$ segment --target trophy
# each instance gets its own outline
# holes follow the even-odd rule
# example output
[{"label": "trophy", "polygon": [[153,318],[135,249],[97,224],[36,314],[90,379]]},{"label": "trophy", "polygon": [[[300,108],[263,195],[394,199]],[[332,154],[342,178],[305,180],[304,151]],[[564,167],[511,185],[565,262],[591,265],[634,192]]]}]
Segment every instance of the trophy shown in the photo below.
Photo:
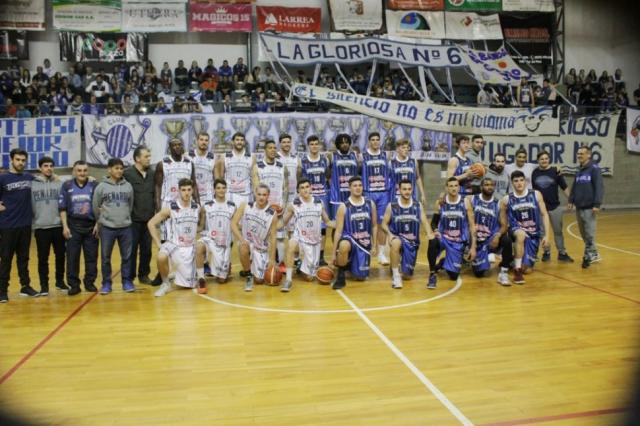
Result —
[{"label": "trophy", "polygon": [[309,119],[305,118],[295,118],[294,123],[295,127],[298,134],[298,141],[296,147],[296,151],[299,153],[304,153],[306,150],[305,136],[308,128],[309,123]]},{"label": "trophy", "polygon": [[[195,149],[197,148],[197,144],[198,135],[203,132],[207,132],[209,124],[204,116],[197,115],[191,117],[191,127],[193,131],[193,138],[191,143]],[[186,148],[186,151],[190,151],[188,150],[191,149],[191,146]],[[209,150],[211,150],[212,146],[209,146]]]},{"label": "trophy", "polygon": [[228,149],[228,144],[226,139],[230,132],[224,128],[224,119],[218,118],[216,125],[216,130],[213,132],[215,136],[216,142],[214,146],[214,154],[224,154]]},{"label": "trophy", "polygon": [[[346,124],[342,119],[335,116],[334,116],[329,119],[328,124],[330,129],[333,133],[334,140],[337,135],[344,132],[345,126],[346,128]],[[331,151],[336,151],[335,144],[328,149]]]},{"label": "trophy", "polygon": [[430,152],[432,149],[432,141],[430,133],[430,131],[425,129],[423,131],[421,148],[423,152]]},{"label": "trophy", "polygon": [[270,118],[256,118],[254,122],[259,132],[258,139],[256,142],[254,138],[254,152],[260,152],[258,153],[264,152],[264,143],[268,138],[268,132],[271,128],[272,122]]},{"label": "trophy", "polygon": [[326,151],[327,147],[324,137],[324,133],[327,125],[327,118],[323,117],[312,118],[312,121],[315,131],[320,143],[320,151]]},{"label": "trophy", "polygon": [[406,125],[402,125],[400,126],[403,132],[403,137],[411,141],[411,136],[413,128],[414,127]]},{"label": "trophy", "polygon": [[380,124],[380,120],[376,118],[372,117],[368,117],[368,133],[377,132],[379,131]]},{"label": "trophy", "polygon": [[161,124],[161,130],[169,137],[169,141],[176,139],[181,139],[182,135],[187,128],[187,124],[185,119],[164,119]]},{"label": "trophy", "polygon": [[360,152],[360,146],[359,142],[360,136],[360,132],[363,126],[364,122],[363,118],[359,116],[349,117],[349,123],[351,128],[352,144],[352,149],[357,152]]}]

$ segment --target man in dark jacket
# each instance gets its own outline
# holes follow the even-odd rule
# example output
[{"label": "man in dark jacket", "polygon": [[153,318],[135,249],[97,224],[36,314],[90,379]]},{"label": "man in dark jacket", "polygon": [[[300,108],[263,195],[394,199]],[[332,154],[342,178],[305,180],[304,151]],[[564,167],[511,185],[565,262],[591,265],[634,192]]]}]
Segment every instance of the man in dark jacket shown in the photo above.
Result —
[{"label": "man in dark jacket", "polygon": [[602,175],[599,167],[591,161],[591,149],[586,146],[582,146],[578,149],[577,156],[580,168],[576,175],[569,197],[569,204],[568,206],[571,210],[575,205],[577,220],[581,236],[585,244],[585,248],[582,267],[587,269],[591,264],[601,260],[600,256],[597,251],[595,240],[596,228],[596,216],[600,209],[603,199],[604,192]]}]

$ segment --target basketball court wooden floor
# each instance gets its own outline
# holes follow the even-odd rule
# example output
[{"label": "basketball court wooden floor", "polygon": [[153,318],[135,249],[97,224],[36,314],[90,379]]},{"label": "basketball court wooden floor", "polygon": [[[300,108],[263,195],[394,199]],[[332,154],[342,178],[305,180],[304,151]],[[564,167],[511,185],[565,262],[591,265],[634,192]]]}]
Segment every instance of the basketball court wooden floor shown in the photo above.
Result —
[{"label": "basketball court wooden floor", "polygon": [[[629,406],[630,388],[639,359],[640,297],[637,266],[640,255],[640,211],[601,214],[598,235],[603,262],[583,271],[578,262],[568,265],[553,261],[539,266],[524,286],[500,287],[493,276],[480,280],[465,272],[461,284],[441,279],[437,291],[426,290],[426,249],[421,251],[417,277],[400,291],[390,289],[389,272],[375,269],[369,282],[349,283],[343,291],[332,291],[329,287],[297,281],[291,294],[281,294],[277,288],[258,286],[252,294],[244,293],[235,268],[233,282],[225,285],[211,284],[206,298],[184,289],[156,299],[150,286],[141,286],[133,295],[117,290],[108,297],[84,293],[74,298],[54,293],[47,298],[19,299],[14,267],[9,304],[0,306],[0,406],[36,422],[67,425],[192,424],[239,425],[514,425],[526,424],[583,425],[615,425]],[[583,249],[572,216],[566,215],[568,252],[578,260]],[[36,277],[35,248],[32,244],[31,272]]]}]

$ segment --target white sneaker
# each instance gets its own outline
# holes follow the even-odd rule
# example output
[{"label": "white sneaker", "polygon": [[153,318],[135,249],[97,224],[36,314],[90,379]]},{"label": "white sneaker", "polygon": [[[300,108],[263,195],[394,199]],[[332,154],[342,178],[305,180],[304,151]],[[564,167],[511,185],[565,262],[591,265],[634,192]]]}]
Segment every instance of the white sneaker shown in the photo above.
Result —
[{"label": "white sneaker", "polygon": [[378,254],[378,263],[385,266],[390,264],[390,262],[388,258],[384,254],[380,254],[379,256]]},{"label": "white sneaker", "polygon": [[599,253],[595,253],[590,256],[590,263],[593,263],[600,262],[602,259]]},{"label": "white sneaker", "polygon": [[499,272],[497,280],[498,283],[503,286],[511,286],[511,283],[507,272]]},{"label": "white sneaker", "polygon": [[496,255],[493,253],[489,253],[488,255],[488,259],[489,263],[495,263],[496,259]]},{"label": "white sneaker", "polygon": [[169,282],[161,284],[160,288],[154,293],[155,297],[161,297],[174,290],[173,285]]},{"label": "white sneaker", "polygon": [[402,289],[403,287],[403,285],[402,278],[395,279],[395,277],[392,281],[392,288],[397,289]]}]

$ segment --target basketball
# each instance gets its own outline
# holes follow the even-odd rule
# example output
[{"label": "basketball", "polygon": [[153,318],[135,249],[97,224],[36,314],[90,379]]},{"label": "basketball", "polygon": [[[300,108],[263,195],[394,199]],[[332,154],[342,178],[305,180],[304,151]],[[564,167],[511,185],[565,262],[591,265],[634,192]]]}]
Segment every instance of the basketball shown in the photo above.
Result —
[{"label": "basketball", "polygon": [[326,266],[319,267],[316,273],[316,277],[320,284],[326,285],[331,283],[333,281],[334,277],[334,272],[330,267]]},{"label": "basketball", "polygon": [[269,206],[275,211],[275,212],[277,216],[278,216],[282,215],[283,211],[283,208],[277,204],[273,204]]},{"label": "basketball", "polygon": [[470,167],[470,168],[474,174],[478,177],[483,177],[487,171],[482,163],[476,162],[478,163],[473,163]]},{"label": "basketball", "polygon": [[264,282],[266,285],[275,286],[279,284],[281,282],[282,278],[282,274],[278,268],[277,266],[272,266],[265,271],[264,278]]}]

